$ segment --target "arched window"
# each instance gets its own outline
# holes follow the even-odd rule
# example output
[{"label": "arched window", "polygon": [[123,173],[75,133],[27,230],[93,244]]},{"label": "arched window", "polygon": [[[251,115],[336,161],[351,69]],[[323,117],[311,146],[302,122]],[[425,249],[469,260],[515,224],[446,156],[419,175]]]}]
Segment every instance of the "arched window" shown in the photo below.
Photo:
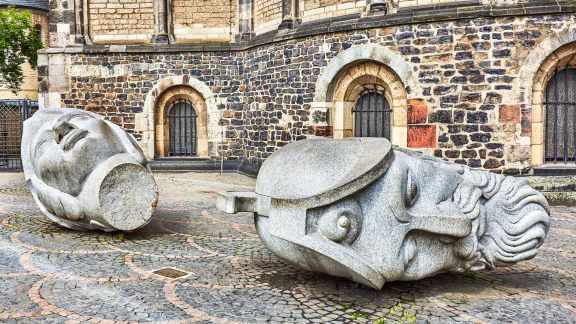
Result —
[{"label": "arched window", "polygon": [[558,70],[548,83],[545,95],[546,117],[545,158],[546,162],[561,162],[565,163],[572,162],[576,162],[576,68],[565,68]]},{"label": "arched window", "polygon": [[391,119],[391,111],[390,106],[382,90],[380,90],[376,87],[373,89],[365,89],[358,99],[353,110],[354,116],[354,137],[384,137],[390,140]]},{"label": "arched window", "polygon": [[197,125],[196,123],[197,115],[195,110],[190,102],[186,100],[178,100],[173,102],[167,112],[168,113],[169,135],[169,156],[193,156],[197,155]]}]

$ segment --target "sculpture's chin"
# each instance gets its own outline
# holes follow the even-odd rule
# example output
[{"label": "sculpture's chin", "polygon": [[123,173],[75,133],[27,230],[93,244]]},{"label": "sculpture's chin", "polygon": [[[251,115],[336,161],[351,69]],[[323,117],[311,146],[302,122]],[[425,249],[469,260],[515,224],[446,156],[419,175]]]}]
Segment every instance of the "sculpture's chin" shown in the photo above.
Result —
[{"label": "sculpture's chin", "polygon": [[550,220],[547,203],[543,195],[530,187],[525,183],[513,178],[505,178],[500,191],[491,199],[487,201],[486,206],[488,210],[485,228],[480,238],[480,248],[485,264],[489,267],[502,266],[533,258],[544,241],[549,230]]}]

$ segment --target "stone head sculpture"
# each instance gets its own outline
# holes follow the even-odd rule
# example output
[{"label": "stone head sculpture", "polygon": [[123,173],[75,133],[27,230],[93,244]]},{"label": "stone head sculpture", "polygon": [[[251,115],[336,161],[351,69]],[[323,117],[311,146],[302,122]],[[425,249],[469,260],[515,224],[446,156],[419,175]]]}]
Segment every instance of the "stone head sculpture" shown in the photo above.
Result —
[{"label": "stone head sculpture", "polygon": [[25,121],[21,148],[23,168],[27,184],[37,204],[45,215],[54,222],[67,228],[88,230],[97,229],[106,231],[123,230],[128,231],[137,229],[149,222],[158,199],[157,187],[143,154],[133,138],[120,127],[104,119],[99,115],[76,109],[39,110],[29,119]]},{"label": "stone head sculpture", "polygon": [[306,269],[347,278],[380,289],[388,281],[421,279],[442,272],[459,272],[508,265],[534,257],[547,235],[550,220],[547,203],[543,195],[529,187],[525,181],[463,166],[424,156],[416,152],[391,147],[390,141],[379,138],[353,138],[342,140],[314,139],[291,143],[278,151],[265,161],[258,176],[255,193],[226,193],[219,198],[218,207],[227,212],[254,211],[257,230],[265,245],[278,256],[291,263]]}]

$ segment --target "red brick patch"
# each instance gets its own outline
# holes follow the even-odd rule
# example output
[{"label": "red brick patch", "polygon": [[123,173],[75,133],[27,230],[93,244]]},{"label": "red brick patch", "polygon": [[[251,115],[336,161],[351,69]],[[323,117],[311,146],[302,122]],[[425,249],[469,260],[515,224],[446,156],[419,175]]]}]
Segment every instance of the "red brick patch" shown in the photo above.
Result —
[{"label": "red brick patch", "polygon": [[314,126],[314,135],[317,136],[329,137],[333,135],[332,130],[332,126]]},{"label": "red brick patch", "polygon": [[501,105],[499,111],[499,119],[501,123],[519,123],[520,121],[520,106],[518,105]]},{"label": "red brick patch", "polygon": [[413,148],[436,148],[436,125],[415,125],[413,126],[408,126],[408,147]]},{"label": "red brick patch", "polygon": [[408,124],[422,124],[426,123],[427,119],[428,111],[427,105],[423,99],[409,99],[408,102],[407,120]]}]

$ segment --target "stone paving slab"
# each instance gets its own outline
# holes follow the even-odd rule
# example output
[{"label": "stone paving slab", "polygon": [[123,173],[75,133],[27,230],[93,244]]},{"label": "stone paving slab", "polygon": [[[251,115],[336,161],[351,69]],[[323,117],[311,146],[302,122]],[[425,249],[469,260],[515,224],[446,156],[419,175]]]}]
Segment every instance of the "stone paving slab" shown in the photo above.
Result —
[{"label": "stone paving slab", "polygon": [[[300,270],[284,263],[273,255],[260,243],[250,214],[224,215],[214,208],[216,192],[224,190],[248,190],[254,187],[254,179],[235,174],[220,175],[211,173],[155,174],[161,190],[160,202],[152,223],[133,234],[74,232],[52,225],[38,211],[23,183],[21,173],[0,173],[0,323],[327,323],[576,323],[576,207],[556,206],[552,208],[553,223],[549,239],[535,259],[509,268],[501,268],[496,271],[454,275],[446,274],[415,282],[387,283],[381,292],[345,280]],[[171,268],[184,272],[183,277],[171,278],[153,273],[161,268]]]}]

